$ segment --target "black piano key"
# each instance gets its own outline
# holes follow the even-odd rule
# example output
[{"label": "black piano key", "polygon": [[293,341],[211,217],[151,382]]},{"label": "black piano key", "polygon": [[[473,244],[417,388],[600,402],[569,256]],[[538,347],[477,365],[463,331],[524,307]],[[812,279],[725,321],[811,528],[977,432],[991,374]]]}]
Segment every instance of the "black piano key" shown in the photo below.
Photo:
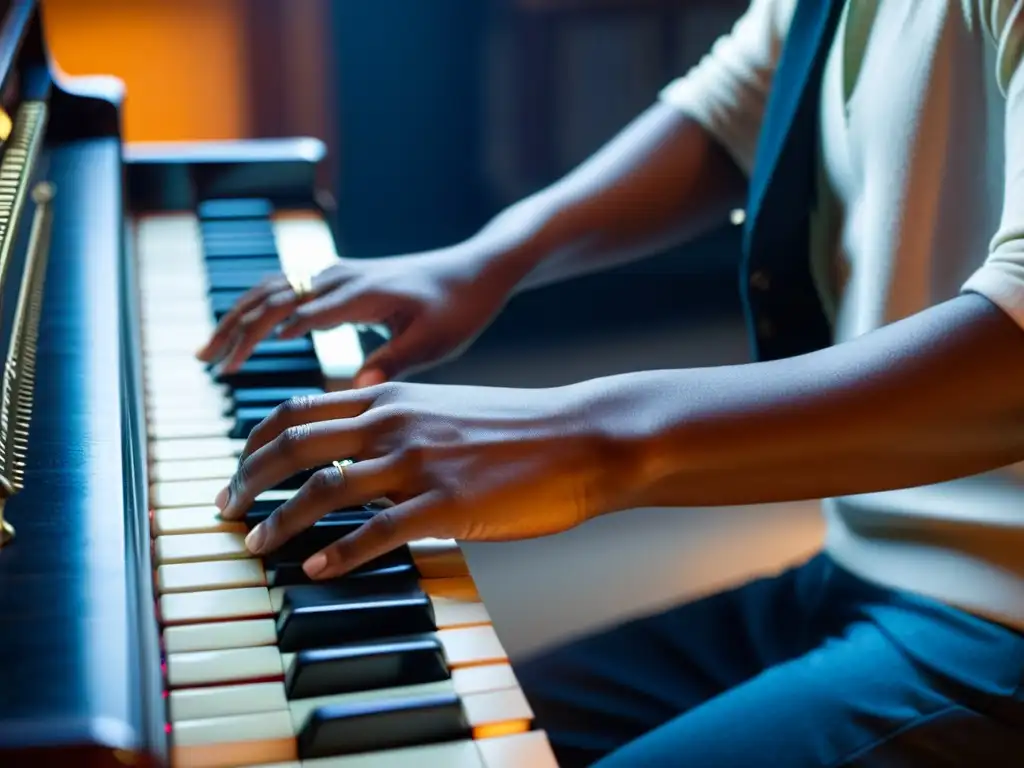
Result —
[{"label": "black piano key", "polygon": [[[411,562],[378,567],[371,563],[363,566],[343,576],[340,580],[367,582],[372,582],[366,589],[397,592],[414,588],[419,584],[420,574]],[[303,571],[300,563],[278,563],[272,569],[267,571],[268,587],[277,587],[311,585],[317,585],[334,582],[313,581]]]},{"label": "black piano key", "polygon": [[310,478],[320,467],[303,470],[289,477],[277,484],[274,488],[286,490],[297,490],[310,479]]},{"label": "black piano key", "polygon": [[253,429],[257,426],[273,412],[274,408],[250,408],[246,407],[236,409],[233,414],[235,421],[234,425],[229,433],[229,437],[235,439],[246,439]]},{"label": "black piano key", "polygon": [[271,338],[257,344],[254,348],[251,355],[252,358],[269,357],[290,357],[311,356],[315,355],[315,347],[310,337],[306,336],[290,339]]},{"label": "black piano key", "polygon": [[347,643],[437,631],[431,598],[417,588],[414,592],[359,595],[357,589],[349,589],[353,594],[331,597],[329,592],[307,592],[303,590],[316,590],[320,585],[287,587],[281,609],[276,621],[278,644],[281,651],[287,653],[310,649],[338,646]]},{"label": "black piano key", "polygon": [[380,347],[387,343],[388,337],[379,330],[371,326],[363,325],[357,325],[357,334],[364,357],[368,357]]},{"label": "black piano key", "polygon": [[460,740],[470,738],[471,730],[457,694],[442,694],[415,698],[389,699],[346,705],[322,706],[313,711],[298,735],[298,750],[300,760]]},{"label": "black piano key", "polygon": [[[328,515],[309,527],[300,532],[276,550],[264,556],[268,563],[303,562],[317,552],[360,527],[369,518],[358,515],[344,515],[336,517]],[[401,557],[395,557],[394,562],[402,562]]]},{"label": "black piano key", "polygon": [[[379,511],[379,507],[367,505],[333,511],[322,517],[320,521],[341,521],[349,524],[353,529],[367,520]],[[279,506],[279,502],[257,499],[248,510],[244,519],[249,530],[261,523]]]},{"label": "black piano key", "polygon": [[254,198],[234,198],[230,199],[212,199],[201,202],[197,207],[197,213],[200,219],[204,220],[219,219],[250,219],[269,218],[273,212],[273,206],[269,200]]},{"label": "black piano key", "polygon": [[299,651],[286,673],[285,682],[287,698],[291,700],[445,681],[450,678],[443,648],[436,635],[424,635],[357,643],[341,647]]},{"label": "black piano key", "polygon": [[203,253],[206,263],[227,259],[262,259],[277,258],[276,242],[271,238],[257,237],[259,238],[244,238],[217,240],[213,241],[207,240],[203,242]]},{"label": "black piano key", "polygon": [[231,310],[243,296],[245,291],[219,291],[211,293],[208,297],[208,305],[212,314],[218,319]]},{"label": "black piano key", "polygon": [[314,356],[306,357],[250,358],[235,372],[221,374],[215,377],[216,382],[226,384],[230,389],[291,386],[300,387],[309,387],[322,386],[323,376],[318,359]]},{"label": "black piano key", "polygon": [[244,407],[263,407],[267,406],[274,407],[294,397],[315,396],[324,394],[323,388],[313,387],[277,387],[255,388],[239,387],[232,392],[232,399],[235,405],[236,409]]},{"label": "black piano key", "polygon": [[245,218],[241,219],[200,220],[200,235],[205,238],[232,237],[241,235],[258,234],[264,236],[273,236],[273,229],[271,220],[267,218]]},{"label": "black piano key", "polygon": [[256,257],[243,257],[236,259],[226,259],[207,261],[205,266],[211,289],[222,279],[228,280],[230,276],[258,272],[262,274],[278,274],[281,270],[281,263],[275,254],[273,257],[268,256]]},{"label": "black piano key", "polygon": [[[279,263],[272,263],[268,261],[269,265],[263,268],[250,269],[242,268],[232,270],[228,269],[209,272],[207,276],[209,294],[224,291],[239,292],[244,292],[259,284],[268,278],[280,273],[281,268]],[[211,262],[215,264],[230,264],[230,260]]]},{"label": "black piano key", "polygon": [[386,576],[366,576],[359,578],[342,577],[310,584],[288,586],[285,591],[285,597],[292,605],[307,606],[333,606],[342,605],[353,601],[379,599],[420,599],[425,596],[418,579],[391,579]]}]

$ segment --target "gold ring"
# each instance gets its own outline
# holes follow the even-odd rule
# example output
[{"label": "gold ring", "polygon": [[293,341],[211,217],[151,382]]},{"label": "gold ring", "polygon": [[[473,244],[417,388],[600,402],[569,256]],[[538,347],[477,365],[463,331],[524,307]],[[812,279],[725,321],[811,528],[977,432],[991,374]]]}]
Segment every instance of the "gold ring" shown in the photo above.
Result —
[{"label": "gold ring", "polygon": [[332,462],[332,464],[337,470],[340,474],[343,482],[347,481],[345,474],[345,467],[349,466],[354,462],[350,459],[346,459],[344,460],[337,460]]},{"label": "gold ring", "polygon": [[297,298],[302,299],[311,293],[313,289],[313,276],[308,274],[304,274],[300,276],[288,275],[287,278],[289,284]]}]

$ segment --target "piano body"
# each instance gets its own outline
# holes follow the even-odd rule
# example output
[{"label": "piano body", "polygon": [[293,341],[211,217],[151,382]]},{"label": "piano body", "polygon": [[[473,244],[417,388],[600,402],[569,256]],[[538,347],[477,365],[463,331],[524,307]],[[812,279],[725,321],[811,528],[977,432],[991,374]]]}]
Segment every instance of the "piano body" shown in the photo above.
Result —
[{"label": "piano body", "polygon": [[348,327],[292,341],[268,340],[239,373],[218,380],[192,357],[220,313],[267,272],[315,270],[338,256],[312,181],[322,145],[312,140],[125,147],[120,134],[121,86],[110,78],[64,78],[49,59],[41,11],[32,0],[0,2],[0,75],[7,126],[0,159],[0,319],[6,357],[0,436],[0,491],[9,539],[0,550],[0,766],[305,766],[309,768],[547,768],[555,765],[545,734],[538,730],[455,542],[419,541],[343,579],[320,585],[306,583],[298,565],[304,556],[372,514],[374,509],[340,510],[265,560],[249,557],[242,544],[246,530],[303,482],[295,477],[259,499],[245,523],[220,522],[209,502],[232,471],[245,434],[269,409],[291,395],[344,385],[379,336],[370,328]]}]

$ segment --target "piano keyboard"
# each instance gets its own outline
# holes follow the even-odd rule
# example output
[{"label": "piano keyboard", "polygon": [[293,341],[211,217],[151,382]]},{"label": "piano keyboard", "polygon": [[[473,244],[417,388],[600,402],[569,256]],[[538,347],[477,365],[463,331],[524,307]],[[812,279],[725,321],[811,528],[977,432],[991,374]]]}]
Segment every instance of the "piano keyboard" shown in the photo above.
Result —
[{"label": "piano keyboard", "polygon": [[236,298],[270,272],[319,269],[337,257],[328,227],[314,215],[276,215],[264,201],[207,202],[194,214],[150,216],[135,221],[142,329],[156,613],[161,632],[171,765],[193,768],[268,765],[319,768],[550,768],[556,764],[543,731],[532,730],[533,716],[455,542],[432,540],[415,542],[342,579],[312,584],[301,571],[302,560],[373,514],[373,508],[335,512],[264,559],[250,556],[244,545],[245,534],[304,481],[303,474],[260,496],[244,521],[221,521],[211,501],[233,472],[248,431],[277,404],[293,396],[346,385],[362,363],[369,329],[348,326],[294,340],[264,340],[238,372],[216,379],[194,356]]}]

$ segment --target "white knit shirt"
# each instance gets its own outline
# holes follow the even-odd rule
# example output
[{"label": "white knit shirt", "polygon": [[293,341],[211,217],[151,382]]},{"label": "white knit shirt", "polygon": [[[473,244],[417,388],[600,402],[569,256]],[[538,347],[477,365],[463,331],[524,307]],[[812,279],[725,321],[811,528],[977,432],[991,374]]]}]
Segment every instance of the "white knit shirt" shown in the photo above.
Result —
[{"label": "white knit shirt", "polygon": [[[969,291],[985,295],[1024,328],[1024,65],[1024,0],[848,0],[824,72],[819,120],[820,199],[812,228],[815,276],[839,344]],[[1024,470],[1020,465],[966,479],[927,487],[825,500],[826,550],[842,564],[867,579],[930,596],[1024,629]],[[797,0],[754,0],[745,14],[692,71],[664,89],[661,99],[687,112],[714,134],[746,171],[751,171],[768,90]]]}]

